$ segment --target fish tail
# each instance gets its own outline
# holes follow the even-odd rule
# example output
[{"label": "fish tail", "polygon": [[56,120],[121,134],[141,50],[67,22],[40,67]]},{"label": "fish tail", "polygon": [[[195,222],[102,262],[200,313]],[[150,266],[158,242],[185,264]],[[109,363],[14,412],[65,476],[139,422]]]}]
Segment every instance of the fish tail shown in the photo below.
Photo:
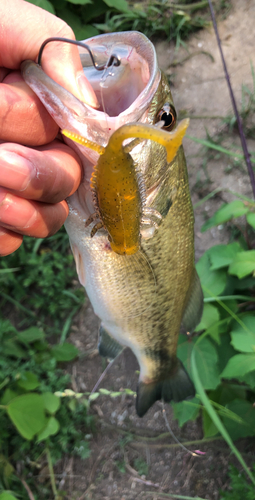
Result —
[{"label": "fish tail", "polygon": [[188,398],[191,398],[195,396],[195,388],[188,374],[180,360],[176,358],[174,365],[174,368],[171,368],[170,372],[164,376],[149,383],[146,383],[142,381],[139,382],[137,391],[136,410],[139,417],[143,417],[152,405],[158,400],[162,399],[166,402],[179,402]]}]

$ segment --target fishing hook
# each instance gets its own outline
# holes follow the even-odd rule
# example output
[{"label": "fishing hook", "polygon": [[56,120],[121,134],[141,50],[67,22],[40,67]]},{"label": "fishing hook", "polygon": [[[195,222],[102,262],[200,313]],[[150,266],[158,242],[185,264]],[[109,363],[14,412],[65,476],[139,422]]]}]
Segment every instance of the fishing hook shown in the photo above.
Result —
[{"label": "fishing hook", "polygon": [[91,49],[88,45],[83,42],[75,40],[65,38],[57,37],[53,37],[46,39],[42,44],[39,51],[38,58],[38,63],[41,67],[41,63],[42,53],[46,45],[50,42],[59,41],[64,42],[83,47],[84,48],[88,51],[92,61],[93,65],[94,66],[96,70],[101,71],[113,65],[114,67],[120,66],[121,62],[120,58],[117,55],[113,54],[111,55],[105,65],[98,65],[98,63],[96,63],[94,55]]}]

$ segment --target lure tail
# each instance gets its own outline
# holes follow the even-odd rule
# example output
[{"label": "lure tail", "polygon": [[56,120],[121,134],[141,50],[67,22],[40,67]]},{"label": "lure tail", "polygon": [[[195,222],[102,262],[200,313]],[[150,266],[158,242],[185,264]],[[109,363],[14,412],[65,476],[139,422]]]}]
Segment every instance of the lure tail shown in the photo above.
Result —
[{"label": "lure tail", "polygon": [[166,402],[179,402],[185,399],[195,397],[195,389],[193,384],[181,361],[176,358],[174,365],[171,369],[168,374],[150,383],[146,383],[142,381],[139,382],[137,391],[136,410],[139,417],[143,417],[152,405],[158,400],[162,399]]}]

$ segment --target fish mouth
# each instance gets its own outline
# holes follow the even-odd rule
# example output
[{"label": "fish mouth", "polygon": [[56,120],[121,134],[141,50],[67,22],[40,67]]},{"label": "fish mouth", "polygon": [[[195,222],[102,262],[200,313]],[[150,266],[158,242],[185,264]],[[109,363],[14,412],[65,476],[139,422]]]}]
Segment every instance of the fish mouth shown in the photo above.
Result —
[{"label": "fish mouth", "polygon": [[[54,81],[43,71],[42,67],[31,61],[22,62],[22,73],[26,82],[38,96],[61,130],[66,129],[104,147],[108,144],[109,138],[113,132],[125,124],[133,122],[152,123],[149,113],[150,106],[160,82],[161,74],[158,68],[155,49],[152,43],[141,33],[133,31],[99,35],[85,41],[93,51],[98,64],[106,64],[112,54],[116,55],[122,63],[117,67],[112,66],[102,71],[95,70],[88,54],[84,49],[79,48],[81,59],[85,74],[94,90],[99,103],[99,108],[95,109],[78,99],[72,94]],[[79,155],[83,165],[84,174],[83,181],[78,190],[68,201],[70,209],[81,214],[81,218],[85,220],[95,210],[91,198],[90,181],[92,172],[98,160],[98,154],[83,146],[74,144],[70,139],[65,140]]]},{"label": "fish mouth", "polygon": [[153,95],[159,82],[160,75],[158,70],[155,49],[151,43],[145,36],[138,32],[121,32],[112,34],[102,35],[86,40],[86,42],[96,55],[98,63],[104,65],[113,53],[120,61],[120,65],[116,67],[113,65],[100,72],[95,69],[88,54],[81,48],[79,48],[82,63],[85,75],[88,79],[96,95],[100,106],[99,110],[105,113],[110,117],[115,117],[118,127],[122,125],[121,119],[123,116],[125,123],[139,119],[150,104]]},{"label": "fish mouth", "polygon": [[67,129],[101,145],[106,146],[112,132],[124,124],[136,121],[146,122],[149,107],[160,81],[160,72],[157,66],[157,60],[154,46],[144,35],[138,32],[118,32],[120,33],[104,34],[86,40],[86,44],[91,47],[99,64],[106,64],[110,55],[115,54],[120,60],[121,64],[117,67],[112,66],[102,71],[98,71],[93,67],[90,57],[85,49],[79,48],[81,59],[85,74],[94,90],[99,103],[99,108],[95,109],[82,102],[46,75],[40,66],[31,61],[25,61],[22,65],[22,73],[25,80],[38,96],[61,129]]}]

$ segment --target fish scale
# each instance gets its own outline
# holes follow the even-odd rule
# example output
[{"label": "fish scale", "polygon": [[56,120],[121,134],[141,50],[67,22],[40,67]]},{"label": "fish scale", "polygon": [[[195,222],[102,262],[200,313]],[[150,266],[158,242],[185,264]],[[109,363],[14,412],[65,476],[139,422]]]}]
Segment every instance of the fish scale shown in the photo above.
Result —
[{"label": "fish scale", "polygon": [[[85,287],[95,312],[102,321],[99,334],[99,352],[112,359],[126,346],[130,347],[138,359],[140,369],[136,405],[138,415],[142,417],[157,399],[178,401],[194,396],[194,386],[181,362],[176,357],[178,338],[181,327],[190,333],[200,321],[203,305],[203,296],[194,263],[194,216],[190,197],[186,164],[182,146],[178,150],[174,159],[168,163],[165,147],[154,140],[142,140],[129,152],[142,177],[145,193],[145,207],[158,211],[164,217],[157,230],[147,233],[141,224],[140,248],[134,255],[119,255],[112,250],[108,238],[107,228],[100,229],[91,239],[91,229],[85,226],[85,222],[92,213],[92,200],[88,179],[92,172],[91,155],[88,149],[69,140],[68,144],[78,152],[83,164],[85,181],[68,200],[69,215],[65,225],[69,236],[80,280]],[[173,100],[166,77],[158,71],[154,47],[144,35],[136,32],[125,32],[98,36],[86,41],[96,53],[96,46],[105,47],[105,57],[121,48],[121,69],[116,68],[112,88],[119,92],[125,78],[125,67],[129,68],[126,75],[132,76],[132,100],[127,96],[127,108],[123,110],[125,95],[123,98],[120,111],[114,108],[109,110],[109,117],[79,101],[63,88],[58,86],[32,62],[23,62],[23,74],[26,81],[37,94],[60,127],[98,143],[99,146],[107,147],[107,137],[124,123],[142,123],[152,125],[156,123],[159,112],[165,103],[173,107]],[[102,89],[109,108],[116,105],[110,98],[110,89]],[[94,75],[95,88],[99,87],[98,77]],[[119,84],[117,71],[121,71]],[[131,86],[125,84],[125,92]],[[141,78],[136,85],[135,78]],[[137,88],[137,97],[133,92]]]}]

